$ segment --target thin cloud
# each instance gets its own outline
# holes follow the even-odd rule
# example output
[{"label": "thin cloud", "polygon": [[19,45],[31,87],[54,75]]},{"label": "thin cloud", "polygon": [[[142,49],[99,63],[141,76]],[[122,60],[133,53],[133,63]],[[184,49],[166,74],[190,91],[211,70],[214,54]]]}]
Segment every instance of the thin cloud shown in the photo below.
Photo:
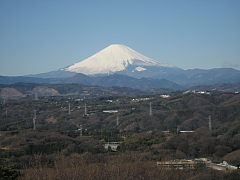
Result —
[{"label": "thin cloud", "polygon": [[229,68],[238,68],[239,67],[239,63],[234,61],[225,61],[222,65],[222,67]]}]

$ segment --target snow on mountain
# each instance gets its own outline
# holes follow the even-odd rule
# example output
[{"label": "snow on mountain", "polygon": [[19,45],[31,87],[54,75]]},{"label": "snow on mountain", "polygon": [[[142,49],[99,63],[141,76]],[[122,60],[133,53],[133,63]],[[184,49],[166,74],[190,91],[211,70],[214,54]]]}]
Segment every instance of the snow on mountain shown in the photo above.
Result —
[{"label": "snow on mountain", "polygon": [[132,72],[137,71],[145,71],[147,69],[142,67],[138,66],[140,67],[136,67]]},{"label": "snow on mountain", "polygon": [[152,66],[163,67],[176,68],[175,66],[158,62],[143,55],[124,45],[118,44],[113,44],[104,49],[90,57],[80,62],[74,64],[61,70],[72,72],[81,73],[88,75],[103,74],[111,74],[116,72],[125,70],[128,66],[132,66],[130,65],[136,66],[135,71],[142,71],[146,70],[146,66]]}]

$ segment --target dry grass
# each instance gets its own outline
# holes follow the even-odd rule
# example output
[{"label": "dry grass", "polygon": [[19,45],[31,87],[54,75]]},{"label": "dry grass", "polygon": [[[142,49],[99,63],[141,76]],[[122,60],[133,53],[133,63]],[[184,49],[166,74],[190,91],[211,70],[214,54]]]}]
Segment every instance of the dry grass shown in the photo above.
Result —
[{"label": "dry grass", "polygon": [[154,179],[163,179],[167,180],[174,179],[182,179],[186,178],[186,172],[177,170],[170,171],[161,169],[157,167],[155,162],[150,161],[146,161],[136,156],[132,155],[118,155],[101,157],[100,155],[96,156],[89,153],[85,153],[81,155],[75,154],[67,157],[60,155],[56,158],[55,164],[55,168],[48,168],[41,164],[41,155],[35,155],[34,160],[36,165],[32,168],[27,169],[22,172],[24,175],[20,180],[30,180],[34,179],[39,180],[66,180],[73,179],[102,180],[111,179],[118,180],[145,179],[149,180]]}]

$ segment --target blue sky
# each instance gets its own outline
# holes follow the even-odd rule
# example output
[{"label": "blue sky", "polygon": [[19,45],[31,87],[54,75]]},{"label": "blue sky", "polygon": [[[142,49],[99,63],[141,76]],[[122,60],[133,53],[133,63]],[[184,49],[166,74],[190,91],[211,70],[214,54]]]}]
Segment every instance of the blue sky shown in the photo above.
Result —
[{"label": "blue sky", "polygon": [[41,73],[59,69],[83,60],[112,44],[123,44],[137,51],[142,54],[160,62],[172,64],[183,69],[192,69],[196,68],[207,69],[225,67],[231,67],[240,70],[240,0],[40,0],[0,0],[0,75],[7,75],[11,76],[33,74]]}]

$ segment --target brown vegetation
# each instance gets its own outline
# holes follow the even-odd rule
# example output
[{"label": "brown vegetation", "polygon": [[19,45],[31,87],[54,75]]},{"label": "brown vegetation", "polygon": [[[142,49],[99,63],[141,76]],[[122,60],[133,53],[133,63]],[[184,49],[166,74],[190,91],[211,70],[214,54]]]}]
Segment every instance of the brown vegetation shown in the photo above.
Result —
[{"label": "brown vegetation", "polygon": [[38,179],[53,180],[62,179],[60,180],[79,179],[84,179],[93,180],[97,179],[101,180],[108,179],[120,179],[118,180],[127,179],[125,180],[146,179],[153,180],[160,179],[169,180],[173,179],[180,180],[187,179],[191,180],[196,179],[200,180],[211,179],[235,179],[240,175],[239,172],[225,173],[227,172],[218,172],[202,167],[200,167],[195,170],[170,170],[162,169],[156,165],[156,162],[152,161],[147,161],[138,156],[131,154],[107,155],[108,154],[98,156],[88,153],[80,154],[74,154],[68,157],[62,156],[61,154],[57,156],[53,166],[56,168],[48,168],[40,163],[42,158],[41,155],[35,155],[34,158],[35,166],[21,172],[25,175],[20,179],[25,180]]},{"label": "brown vegetation", "polygon": [[[233,172],[219,172],[201,167],[194,170],[178,170],[168,171],[157,167],[156,161],[187,158],[188,159],[206,157],[216,162],[226,160],[230,163],[240,164],[239,154],[240,144],[240,95],[232,93],[214,93],[210,95],[202,94],[184,94],[177,92],[167,99],[157,96],[134,102],[131,97],[113,96],[103,96],[91,99],[78,99],[58,97],[44,98],[38,100],[26,99],[6,101],[0,108],[0,148],[0,163],[5,166],[13,165],[24,174],[21,179],[144,179],[233,179],[239,176],[239,171]],[[108,142],[121,142],[117,152],[103,149],[103,145]],[[36,130],[32,130],[33,110],[36,110],[37,117],[36,122]],[[212,115],[212,132],[208,128],[208,115]],[[119,110],[117,113],[102,113],[107,109]],[[177,130],[194,130],[190,133],[177,133]],[[88,115],[83,117],[85,102],[87,105]],[[149,105],[151,101],[153,115],[149,115]],[[83,130],[81,138],[78,129],[81,123]],[[68,103],[71,103],[71,113],[68,112]],[[119,119],[119,126],[116,122],[117,115]]]}]

